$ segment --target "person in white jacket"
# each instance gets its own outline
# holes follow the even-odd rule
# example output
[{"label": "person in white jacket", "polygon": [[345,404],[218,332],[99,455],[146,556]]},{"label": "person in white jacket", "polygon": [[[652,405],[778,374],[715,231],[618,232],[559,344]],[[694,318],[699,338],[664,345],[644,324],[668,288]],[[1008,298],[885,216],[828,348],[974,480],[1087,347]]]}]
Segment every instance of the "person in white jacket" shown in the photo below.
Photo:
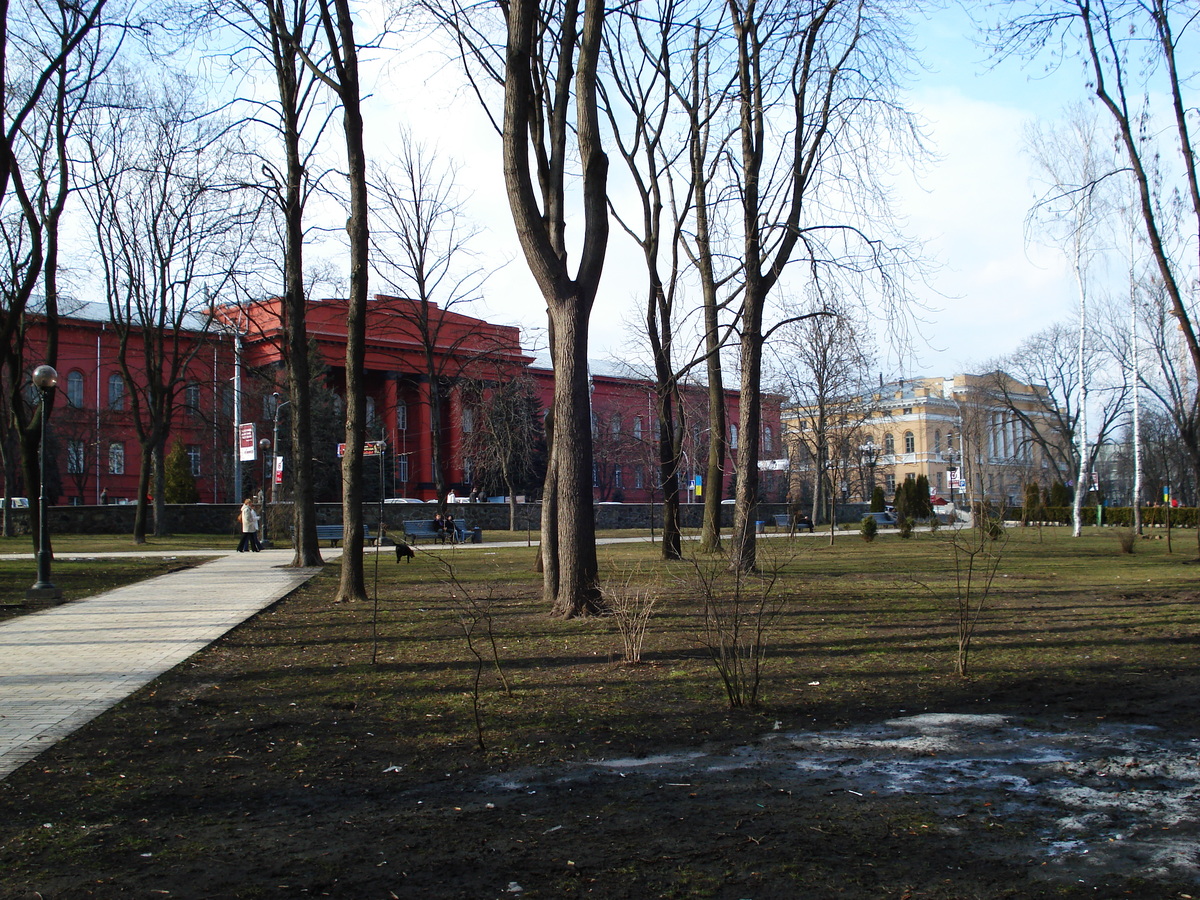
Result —
[{"label": "person in white jacket", "polygon": [[250,551],[257,552],[262,549],[257,536],[259,524],[259,517],[254,505],[254,499],[248,496],[244,501],[238,516],[241,526],[242,536],[237,551],[242,552]]}]

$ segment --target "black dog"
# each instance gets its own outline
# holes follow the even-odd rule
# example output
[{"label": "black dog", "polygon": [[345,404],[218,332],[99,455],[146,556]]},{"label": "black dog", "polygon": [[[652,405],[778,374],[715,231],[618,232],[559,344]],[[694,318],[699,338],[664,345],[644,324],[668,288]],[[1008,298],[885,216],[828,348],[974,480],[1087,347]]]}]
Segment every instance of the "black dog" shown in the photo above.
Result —
[{"label": "black dog", "polygon": [[415,552],[408,544],[398,541],[395,545],[396,560],[398,564],[403,557],[410,561],[415,557]]}]

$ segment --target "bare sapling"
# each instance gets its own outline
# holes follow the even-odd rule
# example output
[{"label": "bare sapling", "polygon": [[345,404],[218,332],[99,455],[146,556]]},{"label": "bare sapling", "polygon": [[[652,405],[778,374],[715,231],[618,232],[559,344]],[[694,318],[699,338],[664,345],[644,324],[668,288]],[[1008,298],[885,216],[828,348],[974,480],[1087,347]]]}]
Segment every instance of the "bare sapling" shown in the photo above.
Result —
[{"label": "bare sapling", "polygon": [[968,660],[973,637],[991,592],[1008,540],[1007,535],[1000,523],[982,504],[977,514],[983,519],[978,529],[964,528],[951,530],[946,541],[953,556],[954,568],[953,597],[957,630],[956,674],[965,677],[968,673]]},{"label": "bare sapling", "polygon": [[784,600],[773,592],[782,567],[776,560],[765,566],[760,553],[758,569],[750,572],[728,569],[718,563],[702,564],[693,559],[693,575],[688,587],[700,593],[702,600],[702,630],[697,640],[707,650],[724,686],[730,706],[736,708],[757,707],[764,663],[767,655],[769,634],[784,605]]},{"label": "bare sapling", "polygon": [[635,569],[625,572],[624,576],[604,586],[603,591],[605,606],[615,623],[622,642],[623,661],[630,665],[639,663],[649,622],[659,598],[658,583],[645,583],[640,580],[640,570]]},{"label": "bare sapling", "polygon": [[501,664],[495,632],[493,612],[497,601],[496,591],[497,585],[490,582],[483,586],[482,592],[470,589],[460,581],[449,563],[443,563],[447,569],[445,579],[448,591],[448,597],[454,609],[466,641],[468,650],[476,660],[471,689],[472,707],[478,748],[483,752],[487,750],[484,734],[481,703],[483,675],[488,663],[488,654],[501,687],[505,693],[511,693],[511,688]]}]

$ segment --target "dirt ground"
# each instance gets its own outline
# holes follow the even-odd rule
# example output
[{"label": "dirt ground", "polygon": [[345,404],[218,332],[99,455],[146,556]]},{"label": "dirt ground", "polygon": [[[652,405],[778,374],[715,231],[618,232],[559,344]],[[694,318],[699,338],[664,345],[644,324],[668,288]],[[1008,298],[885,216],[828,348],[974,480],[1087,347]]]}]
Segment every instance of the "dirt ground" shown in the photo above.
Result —
[{"label": "dirt ground", "polygon": [[[4,798],[42,819],[45,834],[67,827],[76,833],[54,876],[31,882],[5,875],[3,897],[570,897],[936,897],[1200,897],[1200,741],[1154,728],[1080,716],[1035,717],[994,712],[983,714],[924,713],[830,731],[772,731],[753,743],[676,749],[634,758],[572,761],[513,770],[463,770],[432,778],[377,753],[363,756],[342,776],[255,783],[234,758],[212,757],[207,774],[182,766],[180,779],[147,792],[133,769],[105,776],[132,782],[129,808],[50,810],[33,795]],[[40,773],[87,780],[80,759],[40,760],[14,787],[36,791]],[[38,852],[36,837],[4,849],[8,860]]]}]

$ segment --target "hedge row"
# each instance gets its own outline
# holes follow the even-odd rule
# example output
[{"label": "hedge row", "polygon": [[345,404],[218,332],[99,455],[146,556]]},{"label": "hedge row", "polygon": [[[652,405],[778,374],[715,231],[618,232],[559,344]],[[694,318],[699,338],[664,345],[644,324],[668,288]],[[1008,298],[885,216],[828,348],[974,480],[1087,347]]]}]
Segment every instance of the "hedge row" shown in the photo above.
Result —
[{"label": "hedge row", "polygon": [[[1142,525],[1166,525],[1168,512],[1171,527],[1197,527],[1197,509],[1183,507],[1170,509],[1160,506],[1146,506],[1141,509]],[[1029,517],[1028,521],[1067,525],[1072,524],[1072,507],[1042,507]],[[1113,526],[1133,526],[1133,509],[1128,507],[1105,507],[1103,511],[1103,524]],[[1025,521],[1022,507],[1010,507],[1005,510],[1003,517],[1006,521]],[[1096,507],[1086,505],[1082,510],[1082,520],[1085,525],[1097,524]]]}]

